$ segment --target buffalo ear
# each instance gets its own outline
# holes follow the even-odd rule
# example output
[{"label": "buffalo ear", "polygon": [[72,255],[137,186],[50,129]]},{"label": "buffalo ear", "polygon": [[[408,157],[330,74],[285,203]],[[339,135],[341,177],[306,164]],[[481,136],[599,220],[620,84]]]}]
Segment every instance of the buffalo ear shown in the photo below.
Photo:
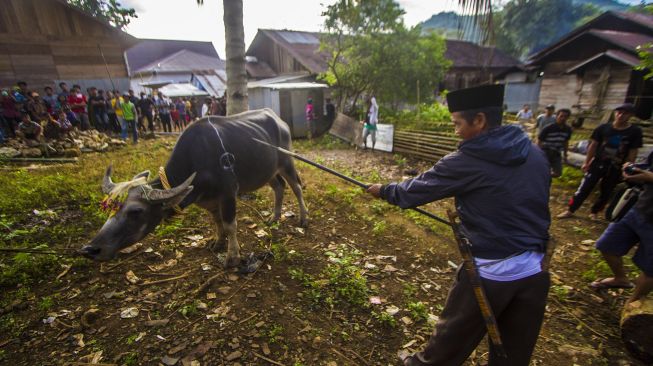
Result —
[{"label": "buffalo ear", "polygon": [[146,180],[148,180],[150,175],[150,171],[148,170],[146,170],[134,176],[132,180],[137,180],[138,178],[145,177]]},{"label": "buffalo ear", "polygon": [[112,169],[112,165],[109,165],[107,169],[103,178],[102,186],[102,190],[104,194],[108,194],[112,191],[115,186],[111,179]]}]

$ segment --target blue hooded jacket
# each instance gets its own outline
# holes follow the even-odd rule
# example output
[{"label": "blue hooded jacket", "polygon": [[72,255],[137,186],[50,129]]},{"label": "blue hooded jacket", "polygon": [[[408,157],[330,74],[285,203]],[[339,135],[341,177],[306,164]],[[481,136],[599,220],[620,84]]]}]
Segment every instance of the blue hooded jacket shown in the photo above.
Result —
[{"label": "blue hooded jacket", "polygon": [[499,259],[524,251],[544,252],[549,238],[548,231],[550,225],[549,200],[550,177],[549,165],[544,153],[528,139],[518,126],[507,125],[491,129],[487,132],[461,143],[458,150],[444,157],[429,170],[414,178],[398,183],[392,183],[382,187],[380,196],[390,203],[405,208],[412,208],[437,200],[453,196],[461,219],[461,230],[471,241],[473,255],[478,258]]}]

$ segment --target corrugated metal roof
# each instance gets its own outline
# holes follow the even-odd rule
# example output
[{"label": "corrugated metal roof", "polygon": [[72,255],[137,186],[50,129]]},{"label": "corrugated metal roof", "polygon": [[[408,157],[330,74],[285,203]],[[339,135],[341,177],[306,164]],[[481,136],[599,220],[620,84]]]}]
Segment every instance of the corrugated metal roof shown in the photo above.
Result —
[{"label": "corrugated metal roof", "polygon": [[177,52],[162,59],[153,62],[135,71],[135,74],[141,73],[158,72],[176,72],[185,71],[204,70],[225,69],[225,61],[215,57],[208,56],[184,49]]},{"label": "corrugated metal roof", "polygon": [[[607,11],[583,25],[574,29],[547,47],[535,53],[531,54],[526,62],[530,65],[537,65],[545,61],[551,55],[555,53],[560,49],[568,45],[589,34],[593,35],[624,48],[632,50],[639,44],[634,44],[643,40],[639,37],[645,38],[647,35],[652,35],[653,25],[653,16],[624,12]],[[568,57],[573,60],[573,52]],[[640,36],[629,36],[625,34],[636,35]],[[622,36],[615,33],[623,33]]]},{"label": "corrugated metal roof", "polygon": [[451,68],[466,67],[474,68],[485,67],[511,67],[521,65],[520,61],[513,57],[494,47],[486,47],[466,41],[452,40],[446,40],[446,46],[445,57],[453,62]]},{"label": "corrugated metal roof", "polygon": [[[327,70],[327,61],[329,57],[328,53],[320,52],[319,47],[319,40],[322,34],[315,32],[309,32],[286,30],[281,30],[259,29],[259,33],[265,35],[284,49],[289,53],[302,65],[310,72],[314,74],[318,74]],[[258,33],[247,52],[250,55],[250,51],[262,42],[266,42],[266,40],[261,38]]]},{"label": "corrugated metal roof", "polygon": [[126,57],[128,66],[128,70],[131,76],[137,70],[142,68],[147,65],[164,58],[184,49],[210,57],[220,58],[211,42],[176,40],[150,39],[139,39],[139,43],[130,48],[126,52]]},{"label": "corrugated metal roof", "polygon": [[227,88],[226,81],[222,79],[219,75],[211,74],[207,74],[197,75],[197,74],[193,76],[211,96],[223,96]]},{"label": "corrugated metal roof", "polygon": [[599,37],[624,48],[632,51],[636,51],[637,46],[647,43],[653,42],[653,37],[647,35],[635,33],[617,31],[592,29],[588,33]]},{"label": "corrugated metal roof", "polygon": [[294,83],[286,83],[268,84],[260,87],[279,90],[286,89],[309,89],[324,88],[328,88],[328,85],[319,83],[311,82],[298,82]]},{"label": "corrugated metal roof", "polygon": [[247,73],[249,74],[250,78],[257,79],[264,78],[268,78],[278,76],[267,63],[262,61],[254,60],[248,60],[246,64]]},{"label": "corrugated metal roof", "polygon": [[[313,74],[317,74],[327,70],[329,57],[328,53],[319,51],[321,33],[283,30],[260,29],[259,33],[264,34],[285,49],[296,58],[298,62]],[[484,67],[505,68],[520,65],[520,61],[493,47],[484,47],[471,42],[454,40],[446,40],[446,48],[445,57],[453,61],[452,68],[462,67],[477,68]],[[254,48],[266,41],[257,35],[248,50],[248,54],[253,53]]]},{"label": "corrugated metal roof", "polygon": [[639,58],[626,52],[618,50],[608,50],[608,51],[597,54],[577,64],[566,70],[566,73],[571,73],[588,65],[594,61],[604,57],[607,57],[618,61],[630,66],[637,66],[640,62]]},{"label": "corrugated metal roof", "polygon": [[293,44],[308,44],[319,45],[320,41],[318,37],[315,34],[306,32],[284,31],[278,31],[277,34],[283,38],[287,42]]},{"label": "corrugated metal roof", "polygon": [[248,84],[248,88],[264,87],[268,85],[273,84],[285,83],[297,80],[310,78],[310,75],[307,73],[299,73],[297,74],[283,75],[272,78],[249,82]]},{"label": "corrugated metal roof", "polygon": [[182,84],[169,84],[159,89],[159,90],[164,96],[175,98],[173,97],[196,96],[203,96],[210,95],[206,92],[201,90],[193,85],[188,83]]}]

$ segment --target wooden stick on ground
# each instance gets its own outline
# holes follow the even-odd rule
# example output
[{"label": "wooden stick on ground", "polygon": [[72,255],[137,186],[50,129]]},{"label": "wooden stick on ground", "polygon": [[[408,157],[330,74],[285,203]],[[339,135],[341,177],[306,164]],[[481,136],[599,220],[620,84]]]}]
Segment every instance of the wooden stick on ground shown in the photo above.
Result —
[{"label": "wooden stick on ground", "polygon": [[370,366],[369,365],[369,364],[366,359],[365,359],[357,353],[355,351],[348,349],[344,349],[344,348],[342,349],[351,353],[357,357],[357,358],[363,362],[363,364]]},{"label": "wooden stick on ground", "polygon": [[252,354],[258,358],[259,358],[275,365],[282,366],[286,366],[283,364],[278,362],[264,356],[252,351]]},{"label": "wooden stick on ground", "polygon": [[595,330],[574,314],[563,304],[554,298],[551,298],[554,302],[564,310],[583,326],[589,330],[602,339],[607,340],[608,338],[603,334]]},{"label": "wooden stick on ground", "polygon": [[334,348],[332,346],[331,350],[335,353],[351,363],[352,364],[358,364],[355,361],[345,355]]},{"label": "wooden stick on ground", "polygon": [[214,275],[209,278],[200,286],[195,290],[194,294],[196,295],[201,293],[207,289],[217,278],[224,274],[224,272],[220,270],[220,273]]},{"label": "wooden stick on ground", "polygon": [[191,273],[187,272],[181,275],[169,278],[159,280],[151,281],[147,281],[140,284],[138,285],[143,286],[158,284],[168,282],[178,280],[189,276],[190,274]]},{"label": "wooden stick on ground", "polygon": [[145,252],[142,250],[135,253],[129,257],[113,265],[107,267],[106,269],[102,270],[101,269],[101,273],[106,273],[129,261],[143,253]]}]

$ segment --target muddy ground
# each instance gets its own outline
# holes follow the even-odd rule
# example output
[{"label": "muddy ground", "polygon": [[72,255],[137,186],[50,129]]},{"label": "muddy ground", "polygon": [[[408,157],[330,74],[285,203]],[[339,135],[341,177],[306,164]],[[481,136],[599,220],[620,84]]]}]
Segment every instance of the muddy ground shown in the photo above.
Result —
[{"label": "muddy ground", "polygon": [[[272,254],[251,266],[249,274],[221,270],[220,254],[212,252],[204,246],[214,231],[207,215],[198,209],[191,209],[184,220],[171,220],[116,261],[102,265],[78,261],[50,272],[30,286],[29,294],[3,310],[3,332],[0,336],[0,364],[11,365],[113,364],[128,365],[397,365],[396,352],[401,349],[416,350],[427,338],[444,303],[459,258],[447,227],[368,198],[360,189],[305,164],[296,163],[305,186],[306,200],[311,215],[308,229],[299,228],[297,202],[287,189],[282,220],[277,226],[266,223],[272,209],[272,191],[266,187],[239,200],[238,235],[244,256]],[[619,312],[628,293],[621,290],[598,293],[588,288],[588,282],[607,273],[592,245],[607,224],[588,220],[586,207],[579,211],[578,218],[563,221],[553,220],[551,232],[558,245],[552,265],[553,282],[543,329],[531,364],[536,365],[640,365],[624,351],[619,335]],[[309,158],[369,182],[399,180],[410,170],[427,169],[431,164],[387,153],[356,150],[331,141],[314,144],[301,143],[295,148]],[[85,213],[65,204],[54,209],[59,220],[85,228],[80,237],[88,239],[99,226],[85,225]],[[560,213],[577,182],[572,178],[555,182],[551,200],[551,213]],[[81,242],[61,239],[49,243],[50,249],[77,248]],[[484,344],[470,357],[469,364],[483,363],[487,358]],[[21,286],[3,289],[3,304],[11,304]],[[425,207],[440,216],[452,205],[450,200]],[[133,149],[138,152],[148,152],[153,141],[146,141]],[[36,220],[22,221],[23,225],[45,225]],[[10,263],[10,255],[2,263]]]}]

